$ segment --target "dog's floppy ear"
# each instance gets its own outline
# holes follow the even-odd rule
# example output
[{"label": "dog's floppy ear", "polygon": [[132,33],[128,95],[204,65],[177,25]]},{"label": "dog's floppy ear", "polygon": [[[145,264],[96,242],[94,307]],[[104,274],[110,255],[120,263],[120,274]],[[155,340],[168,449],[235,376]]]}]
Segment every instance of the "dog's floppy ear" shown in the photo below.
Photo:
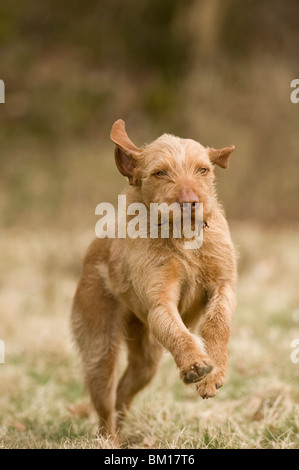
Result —
[{"label": "dog's floppy ear", "polygon": [[227,168],[229,165],[229,159],[232,152],[234,151],[235,147],[236,146],[232,145],[221,149],[208,148],[208,154],[211,161],[213,163],[223,168]]},{"label": "dog's floppy ear", "polygon": [[110,133],[110,137],[116,146],[115,151],[115,162],[117,167],[121,174],[128,177],[130,185],[137,185],[137,175],[136,166],[138,158],[142,151],[142,149],[135,146],[128,136],[125,129],[125,125],[124,120],[120,119],[115,121],[113,125]]}]

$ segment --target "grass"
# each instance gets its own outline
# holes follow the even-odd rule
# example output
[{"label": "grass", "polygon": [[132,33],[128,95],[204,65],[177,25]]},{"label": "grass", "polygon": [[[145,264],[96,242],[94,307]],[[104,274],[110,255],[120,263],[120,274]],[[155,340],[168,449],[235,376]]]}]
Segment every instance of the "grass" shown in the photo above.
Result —
[{"label": "grass", "polygon": [[[292,339],[299,338],[299,292],[297,286],[299,257],[298,252],[299,231],[288,229],[263,229],[247,225],[232,225],[232,234],[240,253],[238,293],[238,308],[233,320],[228,381],[215,398],[208,400],[201,400],[192,389],[185,387],[180,381],[172,358],[166,352],[155,379],[136,399],[127,419],[121,438],[121,446],[129,448],[299,448],[299,364],[293,364],[290,359]],[[69,327],[69,312],[73,294],[80,271],[82,254],[93,235],[92,229],[88,232],[71,233],[57,229],[29,231],[14,228],[3,230],[1,240],[0,304],[1,308],[0,337],[5,343],[5,363],[0,365],[0,448],[113,448],[113,442],[95,437],[97,418],[87,405],[88,397],[83,388],[78,358],[71,341]]]}]

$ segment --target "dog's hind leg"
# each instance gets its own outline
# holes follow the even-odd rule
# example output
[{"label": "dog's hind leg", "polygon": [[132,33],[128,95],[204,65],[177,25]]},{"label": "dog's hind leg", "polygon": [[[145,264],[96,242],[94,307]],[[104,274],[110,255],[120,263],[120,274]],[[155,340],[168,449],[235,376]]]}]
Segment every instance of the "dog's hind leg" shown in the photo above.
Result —
[{"label": "dog's hind leg", "polygon": [[149,383],[155,374],[162,352],[162,348],[149,331],[147,326],[142,323],[133,313],[127,324],[126,333],[126,340],[128,351],[128,365],[119,383],[117,390],[116,411],[117,409],[117,427],[120,428],[122,423],[135,395]]},{"label": "dog's hind leg", "polygon": [[118,366],[118,355],[122,336],[122,322],[124,313],[115,299],[107,293],[101,284],[101,279],[89,270],[84,271],[74,299],[72,314],[72,328],[75,339],[81,353],[86,385],[90,393],[91,399],[99,417],[99,434],[115,436],[115,408]]}]

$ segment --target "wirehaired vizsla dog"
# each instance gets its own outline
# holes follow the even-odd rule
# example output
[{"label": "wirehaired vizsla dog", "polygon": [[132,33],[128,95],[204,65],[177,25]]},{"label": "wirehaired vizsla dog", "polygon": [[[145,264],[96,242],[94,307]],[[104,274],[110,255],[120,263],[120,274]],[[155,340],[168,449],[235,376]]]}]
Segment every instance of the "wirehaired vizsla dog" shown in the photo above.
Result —
[{"label": "wirehaired vizsla dog", "polygon": [[[128,178],[129,185],[126,190],[127,205],[137,202],[142,203],[149,209],[151,203],[179,203],[183,217],[185,205],[190,204],[192,218],[197,202],[203,206],[203,242],[201,247],[196,249],[186,249],[184,236],[176,238],[170,234],[169,238],[129,238],[96,238],[91,244],[85,257],[82,275],[74,298],[72,312],[72,331],[82,357],[85,379],[94,406],[99,416],[99,429],[101,434],[115,436],[135,395],[150,382],[155,373],[164,348],[170,352],[179,370],[181,380],[186,384],[195,384],[198,394],[203,398],[213,397],[224,383],[227,369],[227,345],[229,340],[231,319],[235,308],[236,258],[227,223],[221,206],[217,199],[214,183],[214,164],[226,169],[234,146],[225,147],[219,150],[203,146],[196,141],[165,134],[153,142],[141,148],[136,147],[127,135],[123,120],[118,120],[113,125],[110,136],[115,145],[115,160],[118,170]],[[118,356],[122,341],[126,342],[128,353],[127,367],[122,377],[118,379]]]}]

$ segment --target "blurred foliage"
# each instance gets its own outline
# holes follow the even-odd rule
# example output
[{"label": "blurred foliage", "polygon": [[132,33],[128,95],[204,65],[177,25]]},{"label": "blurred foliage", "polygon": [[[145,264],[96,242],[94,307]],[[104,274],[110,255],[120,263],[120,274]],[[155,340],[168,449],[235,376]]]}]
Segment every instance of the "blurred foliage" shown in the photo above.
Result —
[{"label": "blurred foliage", "polygon": [[259,222],[294,222],[298,217],[299,186],[297,169],[299,106],[290,102],[290,81],[298,77],[299,5],[296,0],[187,0],[138,0],[99,0],[58,2],[53,0],[11,0],[0,4],[0,27],[1,77],[6,84],[6,103],[0,105],[1,145],[0,203],[1,223],[5,225],[36,223],[51,224],[85,223],[94,218],[93,209],[99,201],[115,198],[122,181],[114,167],[112,146],[109,142],[109,131],[114,120],[120,117],[126,120],[128,132],[138,145],[152,140],[165,131],[199,140],[203,145],[224,146],[233,143],[237,149],[232,159],[230,173],[220,173],[219,192],[229,217],[236,219],[253,219]]}]

